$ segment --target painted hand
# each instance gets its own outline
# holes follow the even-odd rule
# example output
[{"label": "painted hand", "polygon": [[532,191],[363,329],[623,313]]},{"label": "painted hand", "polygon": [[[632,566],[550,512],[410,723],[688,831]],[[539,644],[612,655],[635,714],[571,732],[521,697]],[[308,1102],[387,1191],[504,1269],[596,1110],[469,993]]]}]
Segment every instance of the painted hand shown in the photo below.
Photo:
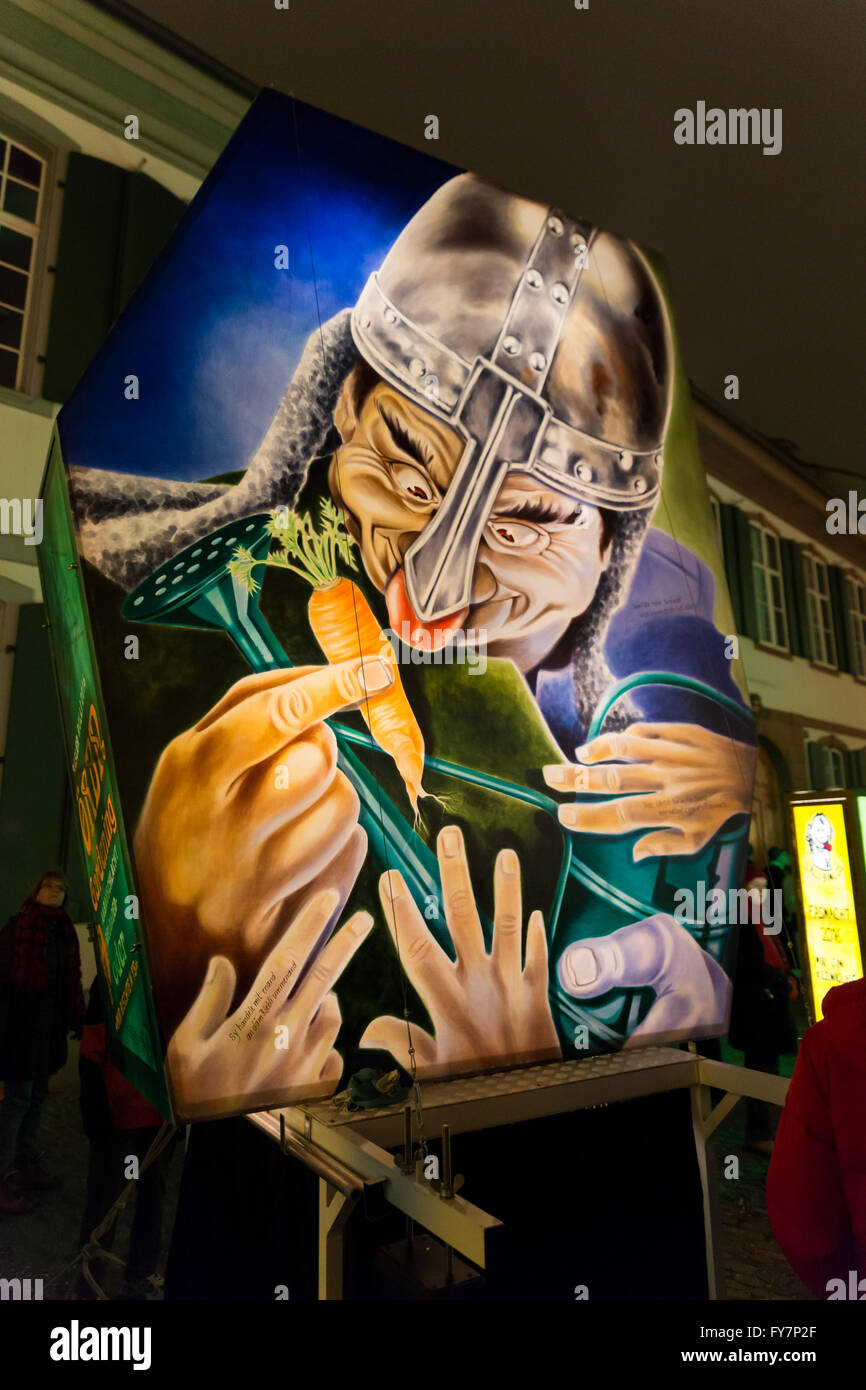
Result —
[{"label": "painted hand", "polygon": [[[135,856],[142,896],[142,914],[150,925],[155,970],[154,987],[172,1031],[183,1018],[214,954],[229,956],[239,972],[253,971],[314,892],[336,888],[343,908],[366,854],[366,835],[358,823],[359,798],[337,765],[336,740],[324,720],[365,693],[358,660],[329,666],[270,671],[239,680],[195,726],[176,737],[163,752],[153,776],[135,836]],[[392,682],[391,672],[373,660],[380,681]]]},{"label": "painted hand", "polygon": [[563,989],[575,999],[593,998],[615,988],[651,986],[657,996],[645,1019],[631,1034],[624,1047],[641,1045],[651,1037],[665,1036],[666,1041],[694,1037],[696,1028],[724,1017],[732,985],[720,966],[695,942],[686,929],[669,915],[663,913],[620,928],[606,937],[588,938],[565,949],[556,969]]},{"label": "painted hand", "polygon": [[568,828],[591,834],[627,834],[640,828],[665,827],[636,841],[633,851],[634,862],[660,855],[691,855],[702,849],[728,817],[751,809],[756,748],[694,725],[671,723],[635,723],[622,732],[602,735],[575,752],[580,763],[546,765],[543,770],[546,783],[553,788],[595,794],[606,799],[598,803],[567,804],[559,807],[559,820]]},{"label": "painted hand", "polygon": [[245,999],[229,1013],[236,985],[236,971],[226,956],[212,956],[205,981],[191,1008],[171,1038],[167,1052],[167,1068],[172,1081],[175,1108],[184,1119],[194,1119],[200,1112],[214,1112],[214,1100],[226,1099],[226,1111],[236,1109],[239,1101],[266,1109],[291,1087],[298,1099],[329,1094],[336,1088],[344,1064],[333,1046],[341,1024],[341,1013],[332,987],[374,924],[371,915],[359,911],[333,935],[299,985],[298,981],[340,903],[337,891],[331,888],[310,898],[265,960]]},{"label": "painted hand", "polygon": [[415,1050],[417,1075],[427,1079],[460,1069],[560,1057],[561,1053],[548,1001],[547,945],[542,915],[537,910],[529,917],[524,964],[521,968],[522,910],[519,860],[512,850],[502,850],[496,859],[494,878],[494,932],[491,952],[487,953],[476,905],[461,831],[454,826],[442,829],[437,844],[445,916],[457,954],[453,963],[433,938],[398,871],[382,874],[379,886],[383,910],[409,980],[420,995],[433,1021],[435,1036],[411,1024],[411,1040],[405,1020],[379,1016],[367,1028],[359,1045],[388,1051],[400,1065],[411,1072],[410,1044]]}]

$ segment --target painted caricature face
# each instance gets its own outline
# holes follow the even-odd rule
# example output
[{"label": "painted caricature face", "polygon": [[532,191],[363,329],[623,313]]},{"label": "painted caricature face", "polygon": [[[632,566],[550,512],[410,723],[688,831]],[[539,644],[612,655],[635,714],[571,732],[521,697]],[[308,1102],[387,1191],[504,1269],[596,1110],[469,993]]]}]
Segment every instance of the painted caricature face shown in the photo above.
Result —
[{"label": "painted caricature face", "polygon": [[489,654],[511,657],[522,670],[530,669],[549,652],[572,621],[589,607],[610,554],[603,546],[602,516],[598,509],[541,486],[529,475],[509,474],[496,499],[477,552],[470,606],[427,625],[413,613],[403,582],[403,561],[408,550],[432,518],[458,467],[465,443],[459,434],[380,380],[366,395],[355,412],[351,377],[343,390],[334,418],[344,442],[332,461],[328,479],[333,497],[346,511],[349,528],[359,544],[365,569],[374,584],[385,594],[392,629],[427,635],[434,649],[471,628],[485,632]]}]

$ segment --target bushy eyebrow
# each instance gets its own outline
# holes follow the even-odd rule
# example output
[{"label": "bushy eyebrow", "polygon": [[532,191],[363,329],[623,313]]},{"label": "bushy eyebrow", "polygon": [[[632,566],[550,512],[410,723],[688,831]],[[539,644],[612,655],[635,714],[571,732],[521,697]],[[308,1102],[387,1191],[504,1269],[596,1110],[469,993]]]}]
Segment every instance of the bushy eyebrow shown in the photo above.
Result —
[{"label": "bushy eyebrow", "polygon": [[570,523],[578,517],[580,504],[564,497],[560,503],[529,496],[524,498],[502,503],[501,510],[497,507],[490,519],[505,518],[521,518],[534,521],[540,524],[551,523]]},{"label": "bushy eyebrow", "polygon": [[389,413],[377,398],[375,403],[378,411],[396,445],[426,469],[431,461],[429,453],[425,454],[423,447],[410,433],[408,429],[393,415]]}]

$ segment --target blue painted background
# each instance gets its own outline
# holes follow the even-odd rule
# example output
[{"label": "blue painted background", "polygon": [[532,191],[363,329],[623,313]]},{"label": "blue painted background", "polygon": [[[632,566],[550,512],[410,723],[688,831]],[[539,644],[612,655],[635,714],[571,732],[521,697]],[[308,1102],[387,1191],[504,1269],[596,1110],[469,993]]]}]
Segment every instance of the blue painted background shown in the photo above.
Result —
[{"label": "blue painted background", "polygon": [[[191,481],[245,468],[270,422],[310,333],[340,309],[351,305],[407,221],[441,184],[461,170],[277,92],[263,91],[246,116],[165,249],[124,312],[58,418],[66,463]],[[139,377],[140,400],[126,401],[122,384],[129,373]],[[274,269],[274,247],[289,247],[290,270]]]}]

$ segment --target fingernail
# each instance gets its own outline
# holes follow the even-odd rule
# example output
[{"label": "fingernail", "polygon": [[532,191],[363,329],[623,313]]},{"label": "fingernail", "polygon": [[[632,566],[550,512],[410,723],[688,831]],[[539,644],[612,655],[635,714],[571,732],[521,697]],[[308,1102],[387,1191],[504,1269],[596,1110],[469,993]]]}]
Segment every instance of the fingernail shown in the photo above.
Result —
[{"label": "fingernail", "polygon": [[366,935],[374,924],[374,920],[371,914],[365,911],[360,911],[352,929],[355,937],[360,938]]},{"label": "fingernail", "polygon": [[448,827],[441,832],[440,839],[443,854],[448,858],[455,857],[459,854],[461,845],[461,836],[459,830],[453,827]]},{"label": "fingernail", "polygon": [[575,805],[570,804],[558,807],[558,817],[561,823],[571,828],[575,828],[579,824],[580,813],[579,808]]},{"label": "fingernail", "polygon": [[365,694],[372,694],[384,690],[394,682],[393,669],[389,663],[379,658],[366,660],[358,665],[357,677]]},{"label": "fingernail", "polygon": [[567,768],[565,764],[558,764],[554,765],[546,765],[542,769],[545,780],[548,785],[555,786],[563,785],[566,779]]},{"label": "fingernail", "polygon": [[340,894],[338,890],[330,887],[329,889],[323,890],[319,904],[319,910],[324,914],[331,915],[340,905]]},{"label": "fingernail", "polygon": [[564,970],[572,987],[580,989],[590,984],[598,977],[598,965],[594,954],[589,948],[577,947],[568,952],[563,963]]},{"label": "fingernail", "polygon": [[575,754],[578,759],[582,761],[589,756],[590,750],[588,745],[586,745],[575,748]]},{"label": "fingernail", "polygon": [[516,876],[519,870],[519,862],[518,857],[514,850],[507,848],[501,852],[500,859],[501,872],[507,877],[512,877]]},{"label": "fingernail", "polygon": [[397,870],[388,870],[382,876],[380,883],[383,887],[384,895],[390,902],[406,896],[405,886],[402,877]]}]

